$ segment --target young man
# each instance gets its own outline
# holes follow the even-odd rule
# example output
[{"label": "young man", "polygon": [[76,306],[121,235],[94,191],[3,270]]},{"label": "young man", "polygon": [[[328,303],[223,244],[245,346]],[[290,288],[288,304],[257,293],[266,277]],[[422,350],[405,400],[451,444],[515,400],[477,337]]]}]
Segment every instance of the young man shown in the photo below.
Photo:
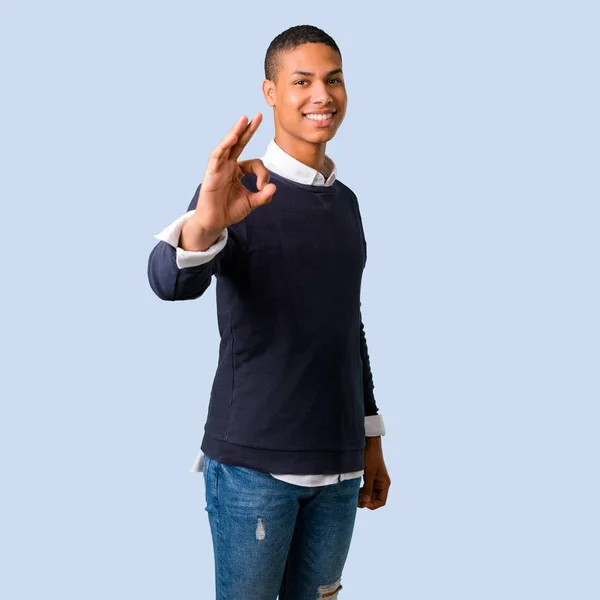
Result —
[{"label": "young man", "polygon": [[211,154],[205,174],[188,208],[188,212],[156,236],[160,240],[150,255],[148,274],[152,290],[165,301],[199,298],[216,276],[220,351],[200,454],[192,470],[205,472],[206,504],[213,539],[217,600],[300,600],[337,597],[354,525],[357,506],[373,510],[385,505],[390,481],[383,457],[380,437],[386,433],[374,399],[369,359],[360,309],[360,284],[366,260],[366,246],[356,195],[336,178],[336,167],[324,151],[344,118],[347,101],[340,51],[333,39],[317,27],[297,25],[276,36],[266,52],[263,91],[267,104],[274,109],[275,136],[262,160],[237,160],[261,122],[260,112],[251,122],[243,116]]}]

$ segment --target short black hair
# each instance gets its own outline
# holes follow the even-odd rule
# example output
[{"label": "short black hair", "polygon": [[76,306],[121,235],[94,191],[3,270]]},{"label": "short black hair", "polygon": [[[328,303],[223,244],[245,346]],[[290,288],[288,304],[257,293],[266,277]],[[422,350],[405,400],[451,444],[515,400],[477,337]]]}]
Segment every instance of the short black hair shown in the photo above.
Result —
[{"label": "short black hair", "polygon": [[327,45],[334,49],[341,57],[341,53],[334,39],[324,31],[312,25],[298,25],[287,29],[275,37],[268,47],[264,62],[265,78],[272,81],[276,81],[278,71],[281,65],[280,56],[282,52],[292,50],[306,43],[322,43]]}]

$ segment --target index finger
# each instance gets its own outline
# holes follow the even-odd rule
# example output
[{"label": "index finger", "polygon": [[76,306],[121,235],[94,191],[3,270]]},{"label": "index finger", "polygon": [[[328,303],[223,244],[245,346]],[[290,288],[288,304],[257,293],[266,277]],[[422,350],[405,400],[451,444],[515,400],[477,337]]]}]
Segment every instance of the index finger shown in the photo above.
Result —
[{"label": "index finger", "polygon": [[258,128],[262,121],[262,115],[259,111],[246,127],[235,144],[232,148],[230,153],[230,157],[237,160],[240,155]]},{"label": "index finger", "polygon": [[223,160],[227,159],[231,152],[231,150],[239,139],[240,136],[246,128],[248,124],[246,115],[243,115],[234,126],[215,148],[213,150],[210,155],[209,166],[214,171],[216,171]]}]

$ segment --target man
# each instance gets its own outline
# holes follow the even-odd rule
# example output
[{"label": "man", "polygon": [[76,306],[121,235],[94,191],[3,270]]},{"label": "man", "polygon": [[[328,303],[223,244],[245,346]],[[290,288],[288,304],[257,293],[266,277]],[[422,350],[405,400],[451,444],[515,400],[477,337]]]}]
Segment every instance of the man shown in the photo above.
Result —
[{"label": "man", "polygon": [[324,151],[344,118],[347,101],[340,51],[333,39],[315,26],[297,26],[284,31],[271,42],[265,58],[264,98],[274,112],[275,136],[262,160],[237,160],[262,121],[260,112],[250,122],[243,116],[211,154],[205,174],[185,215],[164,230],[150,256],[148,272],[151,288],[164,300],[182,300],[200,297],[216,277],[220,349],[201,451],[192,470],[205,472],[206,502],[213,540],[217,600],[300,600],[337,597],[352,534],[357,506],[375,510],[386,503],[390,479],[382,456],[381,437],[385,432],[373,395],[373,384],[360,307],[360,284],[366,260],[366,244],[356,195],[336,178],[336,167]]}]

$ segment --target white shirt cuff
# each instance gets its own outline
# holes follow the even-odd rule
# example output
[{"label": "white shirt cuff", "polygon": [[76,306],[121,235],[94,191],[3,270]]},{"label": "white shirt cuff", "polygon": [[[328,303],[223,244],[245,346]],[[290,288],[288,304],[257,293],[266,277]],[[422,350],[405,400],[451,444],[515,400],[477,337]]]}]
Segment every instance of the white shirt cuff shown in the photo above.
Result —
[{"label": "white shirt cuff", "polygon": [[379,413],[378,415],[365,416],[365,432],[366,437],[384,436],[386,432],[382,417]]},{"label": "white shirt cuff", "polygon": [[181,233],[184,225],[196,211],[192,210],[186,213],[177,219],[158,234],[153,237],[167,243],[176,249],[176,263],[179,269],[197,266],[208,263],[211,260],[225,247],[228,239],[228,230],[225,228],[215,243],[205,251],[186,251],[178,246]]}]

